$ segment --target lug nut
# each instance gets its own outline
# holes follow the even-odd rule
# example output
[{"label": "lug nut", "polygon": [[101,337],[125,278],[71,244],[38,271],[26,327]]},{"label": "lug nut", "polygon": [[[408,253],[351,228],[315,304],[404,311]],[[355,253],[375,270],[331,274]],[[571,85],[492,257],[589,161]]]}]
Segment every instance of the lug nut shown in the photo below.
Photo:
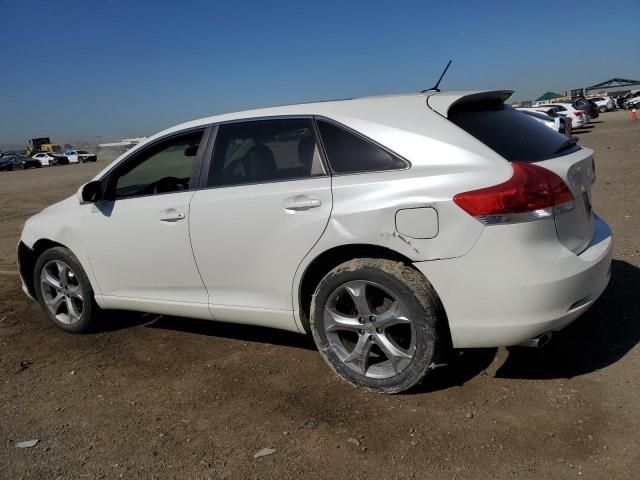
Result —
[{"label": "lug nut", "polygon": [[382,329],[380,328],[376,328],[376,332],[379,334],[383,333],[382,332]]},{"label": "lug nut", "polygon": [[375,316],[373,315],[372,314],[369,318],[370,322],[375,322]]},{"label": "lug nut", "polygon": [[361,335],[363,335],[364,331],[360,329],[359,331],[358,329],[358,333]]},{"label": "lug nut", "polygon": [[359,319],[359,323],[362,323],[360,324],[364,323],[364,317],[360,317]]}]

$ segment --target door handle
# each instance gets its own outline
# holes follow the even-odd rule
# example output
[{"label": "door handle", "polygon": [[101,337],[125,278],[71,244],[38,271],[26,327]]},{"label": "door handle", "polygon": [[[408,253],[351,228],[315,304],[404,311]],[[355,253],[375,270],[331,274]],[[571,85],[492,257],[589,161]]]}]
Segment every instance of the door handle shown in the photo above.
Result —
[{"label": "door handle", "polygon": [[159,216],[159,220],[163,222],[175,222],[181,220],[185,218],[185,213],[177,209],[171,208],[160,212]]},{"label": "door handle", "polygon": [[300,195],[286,199],[283,206],[285,210],[294,211],[306,211],[315,208],[319,207],[323,204],[320,199],[314,198],[304,195]]}]

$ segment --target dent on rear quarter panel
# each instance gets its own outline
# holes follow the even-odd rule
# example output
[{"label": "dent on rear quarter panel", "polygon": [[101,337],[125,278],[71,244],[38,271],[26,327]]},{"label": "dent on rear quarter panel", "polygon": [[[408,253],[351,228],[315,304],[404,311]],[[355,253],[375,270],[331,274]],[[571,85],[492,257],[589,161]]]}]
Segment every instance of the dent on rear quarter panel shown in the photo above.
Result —
[{"label": "dent on rear quarter panel", "polygon": [[[414,261],[420,261],[461,256],[471,249],[484,228],[482,224],[470,216],[451,201],[453,185],[461,181],[460,175],[433,176],[424,175],[426,168],[417,166],[411,170],[333,177],[333,197],[334,205],[329,223],[324,234],[312,252],[316,255],[329,248],[345,244],[368,244],[382,246],[396,251]],[[437,224],[432,227],[435,235],[425,235],[433,238],[413,238],[395,228],[397,211],[425,206],[436,211]]]}]

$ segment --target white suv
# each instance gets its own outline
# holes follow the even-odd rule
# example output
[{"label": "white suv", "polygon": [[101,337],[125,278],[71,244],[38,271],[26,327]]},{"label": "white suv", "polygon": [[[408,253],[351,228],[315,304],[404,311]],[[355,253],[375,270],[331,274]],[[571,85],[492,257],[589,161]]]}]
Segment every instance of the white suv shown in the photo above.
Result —
[{"label": "white suv", "polygon": [[69,333],[89,329],[101,309],[123,309],[271,327],[312,334],[321,355],[340,376],[358,387],[380,392],[400,392],[419,382],[448,347],[490,347],[538,343],[573,321],[594,303],[609,282],[612,245],[610,229],[591,210],[591,187],[595,177],[592,151],[503,104],[511,91],[412,94],[288,106],[222,115],[190,122],[159,133],[120,157],[71,197],[28,219],[18,249],[24,292],[39,302],[51,321]]},{"label": "white suv", "polygon": [[555,103],[553,104],[545,104],[544,107],[552,107],[556,109],[558,114],[567,118],[571,118],[573,129],[577,129],[582,127],[589,123],[590,121],[588,114],[585,111],[577,109],[570,103]]},{"label": "white suv", "polygon": [[615,109],[616,105],[614,101],[609,97],[594,97],[589,99],[595,103],[598,107],[599,112],[603,113]]}]

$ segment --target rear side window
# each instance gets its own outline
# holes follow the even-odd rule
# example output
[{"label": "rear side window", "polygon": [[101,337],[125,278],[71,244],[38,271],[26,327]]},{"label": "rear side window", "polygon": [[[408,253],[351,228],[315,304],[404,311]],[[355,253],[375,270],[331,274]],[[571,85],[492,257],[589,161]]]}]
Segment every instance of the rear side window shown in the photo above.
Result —
[{"label": "rear side window", "polygon": [[407,162],[372,142],[332,123],[324,121],[318,121],[318,125],[328,160],[333,172],[338,173],[352,173],[401,169],[408,167]]},{"label": "rear side window", "polygon": [[477,102],[453,106],[448,115],[449,120],[475,137],[507,160],[514,161],[536,162],[568,154],[581,148],[564,136],[527,115],[501,103],[493,102]]},{"label": "rear side window", "polygon": [[209,176],[208,186],[226,186],[300,179],[325,175],[315,137],[311,119],[287,119],[285,120],[270,120],[235,123],[220,126],[216,137],[212,169]]}]

